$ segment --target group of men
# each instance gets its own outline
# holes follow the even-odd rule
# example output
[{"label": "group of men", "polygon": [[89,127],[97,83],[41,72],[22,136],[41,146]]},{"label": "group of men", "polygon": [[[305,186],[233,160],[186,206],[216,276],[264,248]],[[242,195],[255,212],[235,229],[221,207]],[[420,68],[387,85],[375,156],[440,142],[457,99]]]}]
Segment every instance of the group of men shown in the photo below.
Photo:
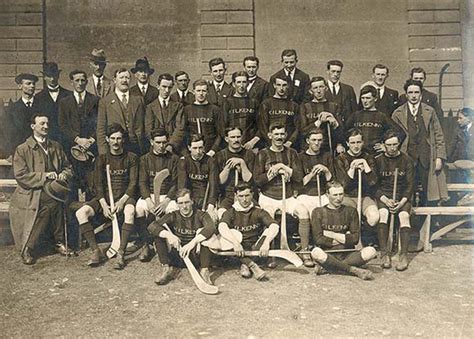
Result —
[{"label": "group of men", "polygon": [[[266,81],[258,76],[259,58],[250,55],[243,60],[243,70],[232,73],[231,84],[225,83],[226,63],[220,58],[211,59],[208,67],[213,80],[195,80],[190,90],[190,78],[185,71],[159,74],[156,88],[149,81],[154,71],[146,57],[138,60],[132,69],[115,69],[113,81],[103,75],[107,62],[104,50],[94,49],[90,56],[92,76],[81,70],[70,72],[72,93],[59,86],[59,69],[56,63],[46,63],[43,72],[46,87],[35,95],[36,75],[21,74],[15,78],[23,97],[9,107],[6,118],[8,150],[13,156],[14,175],[19,184],[12,198],[10,212],[13,233],[25,264],[34,264],[38,237],[48,225],[53,226],[57,252],[69,256],[70,250],[64,245],[63,201],[78,199],[77,192],[87,199],[75,212],[80,231],[92,250],[88,265],[97,266],[104,262],[105,257],[97,243],[93,224],[98,216],[108,220],[122,214],[121,242],[114,264],[116,270],[126,267],[125,250],[131,235],[135,233],[142,244],[140,261],[149,261],[155,250],[163,267],[158,284],[166,284],[175,276],[173,267],[182,265],[181,258],[190,256],[200,265],[202,278],[212,285],[209,269],[216,243],[229,242],[241,261],[240,273],[244,277],[265,278],[266,274],[257,263],[244,254],[252,248],[266,258],[271,247],[278,247],[279,234],[278,211],[285,211],[297,218],[301,253],[304,264],[320,273],[328,269],[344,271],[367,280],[373,278],[370,270],[359,268],[376,256],[375,248],[360,246],[361,222],[377,228],[381,266],[390,269],[392,251],[388,223],[395,215],[399,226],[400,250],[396,269],[402,271],[408,267],[407,255],[410,230],[410,214],[415,186],[423,187],[421,202],[425,204],[448,197],[443,169],[446,158],[446,149],[439,119],[443,114],[434,95],[422,87],[427,74],[420,68],[414,68],[401,96],[385,85],[390,70],[380,63],[373,67],[373,79],[362,86],[358,104],[354,88],[340,81],[344,63],[338,60],[327,62],[328,79],[318,76],[311,78],[297,67],[296,50],[284,50],[281,55],[283,68]],[[157,193],[154,180],[159,173],[166,173]],[[266,264],[275,268],[275,261],[270,259]],[[132,73],[137,85],[130,86]]]}]

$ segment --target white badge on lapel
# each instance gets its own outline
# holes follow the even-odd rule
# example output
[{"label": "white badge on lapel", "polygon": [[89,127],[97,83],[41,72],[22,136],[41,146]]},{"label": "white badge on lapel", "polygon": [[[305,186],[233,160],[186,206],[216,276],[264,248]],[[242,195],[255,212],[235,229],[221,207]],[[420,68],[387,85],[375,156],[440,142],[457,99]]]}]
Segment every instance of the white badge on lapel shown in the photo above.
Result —
[{"label": "white badge on lapel", "polygon": [[300,81],[301,80],[297,79],[294,81],[294,85],[298,87],[299,87],[300,83]]}]

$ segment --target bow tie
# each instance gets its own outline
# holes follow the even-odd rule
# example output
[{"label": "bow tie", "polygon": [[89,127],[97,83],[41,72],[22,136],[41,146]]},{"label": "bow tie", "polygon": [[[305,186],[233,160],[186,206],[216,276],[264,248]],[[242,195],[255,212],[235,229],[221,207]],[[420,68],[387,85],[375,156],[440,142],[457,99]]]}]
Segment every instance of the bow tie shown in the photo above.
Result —
[{"label": "bow tie", "polygon": [[59,92],[59,86],[53,89],[48,87],[49,92]]}]

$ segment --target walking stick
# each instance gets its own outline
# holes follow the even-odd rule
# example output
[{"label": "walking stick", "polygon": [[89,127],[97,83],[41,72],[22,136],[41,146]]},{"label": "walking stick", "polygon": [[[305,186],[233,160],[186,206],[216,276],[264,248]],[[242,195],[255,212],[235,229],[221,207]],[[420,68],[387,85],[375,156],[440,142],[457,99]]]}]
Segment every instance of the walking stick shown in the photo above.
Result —
[{"label": "walking stick", "polygon": [[320,177],[319,172],[316,177],[317,183],[317,188],[319,204],[319,207],[322,207],[321,192]]},{"label": "walking stick", "polygon": [[[120,247],[120,231],[117,216],[114,212],[112,222],[112,242],[109,248],[106,253],[108,258],[113,258],[117,253]],[[110,206],[112,212],[115,208],[115,204],[112,190],[112,186],[110,172],[110,166],[108,163],[106,166],[106,173],[108,189]]]},{"label": "walking stick", "polygon": [[[392,252],[393,242],[393,234],[395,219],[395,214],[391,213],[390,217],[389,232],[387,242],[387,248],[390,252],[391,253]],[[398,168],[395,168],[394,175],[394,182],[392,195],[394,202],[396,198],[397,187],[398,173]]]},{"label": "walking stick", "polygon": [[331,157],[334,153],[333,152],[332,139],[331,132],[331,128],[330,123],[327,123],[327,129],[328,139],[330,150]]},{"label": "walking stick", "polygon": [[362,171],[359,167],[358,170],[358,184],[357,205],[358,218],[359,226],[359,241],[356,246],[357,251],[358,250],[362,249],[361,235],[362,231]]},{"label": "walking stick", "polygon": [[285,175],[283,174],[281,175],[282,185],[282,202],[281,229],[280,248],[284,250],[289,250],[288,240],[287,237],[286,216],[286,186]]}]

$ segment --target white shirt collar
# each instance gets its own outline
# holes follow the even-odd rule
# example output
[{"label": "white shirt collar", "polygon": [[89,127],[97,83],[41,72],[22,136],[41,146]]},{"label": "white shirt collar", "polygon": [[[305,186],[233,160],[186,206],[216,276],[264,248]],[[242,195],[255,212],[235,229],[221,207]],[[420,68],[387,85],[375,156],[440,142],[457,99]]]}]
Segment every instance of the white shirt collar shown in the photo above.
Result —
[{"label": "white shirt collar", "polygon": [[410,113],[413,114],[415,113],[418,114],[420,107],[421,101],[419,102],[415,105],[413,105],[413,104],[409,102],[408,104],[409,104]]},{"label": "white shirt collar", "polygon": [[221,87],[220,88],[221,91],[223,89],[224,81],[223,81],[219,83],[214,80],[213,79],[213,84],[216,90],[217,90],[217,86]]},{"label": "white shirt collar", "polygon": [[137,84],[138,86],[140,91],[143,93],[143,87],[145,87],[144,93],[145,91],[145,94],[148,88],[149,84],[149,83],[144,84],[138,83]]},{"label": "white shirt collar", "polygon": [[47,139],[45,138],[47,137],[39,137],[33,134],[34,139],[40,144],[40,145],[45,143]]},{"label": "white shirt collar", "polygon": [[297,67],[293,68],[294,69],[290,72],[285,69],[284,70],[285,74],[290,77],[291,77],[292,81],[293,80],[295,75],[296,68]]},{"label": "white shirt collar", "polygon": [[129,91],[125,92],[122,92],[116,88],[115,90],[115,94],[116,94],[120,101],[122,101],[123,95],[125,94],[127,101],[128,103],[129,101]]},{"label": "white shirt collar", "polygon": [[161,107],[165,106],[164,105],[164,103],[165,101],[168,106],[169,102],[169,97],[166,99],[165,99],[160,96],[158,97]]},{"label": "white shirt collar", "polygon": [[185,97],[188,91],[189,90],[183,91],[179,89],[177,89],[178,94],[180,98]]},{"label": "white shirt collar", "polygon": [[99,79],[101,80],[101,85],[103,85],[104,76],[103,74],[100,78],[95,75],[94,73],[93,75],[93,79],[95,87],[96,86]]},{"label": "white shirt collar", "polygon": [[82,97],[83,102],[85,99],[86,91],[85,91],[81,93],[79,93],[75,91],[73,91],[73,93],[77,103],[79,104],[79,98]]},{"label": "white shirt collar", "polygon": [[34,96],[30,99],[28,100],[26,99],[22,96],[21,98],[23,102],[25,105],[26,106],[27,106],[27,102],[31,102],[31,105],[33,105],[34,100]]}]

